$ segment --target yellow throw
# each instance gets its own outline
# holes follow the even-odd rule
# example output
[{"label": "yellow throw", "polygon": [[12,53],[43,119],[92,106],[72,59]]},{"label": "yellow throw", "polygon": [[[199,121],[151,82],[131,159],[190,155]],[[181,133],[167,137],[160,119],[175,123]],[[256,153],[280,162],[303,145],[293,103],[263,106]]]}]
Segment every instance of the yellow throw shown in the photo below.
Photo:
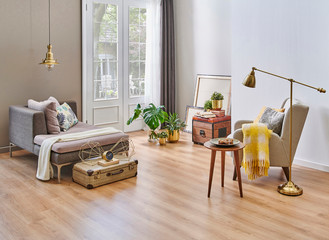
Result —
[{"label": "yellow throw", "polygon": [[243,156],[242,167],[244,167],[249,180],[254,180],[259,177],[268,176],[268,169],[270,165],[269,158],[269,141],[272,131],[268,129],[265,124],[257,123],[257,124],[254,123],[250,124],[242,124],[243,137],[244,135],[243,142],[245,143],[245,147],[243,150]]}]

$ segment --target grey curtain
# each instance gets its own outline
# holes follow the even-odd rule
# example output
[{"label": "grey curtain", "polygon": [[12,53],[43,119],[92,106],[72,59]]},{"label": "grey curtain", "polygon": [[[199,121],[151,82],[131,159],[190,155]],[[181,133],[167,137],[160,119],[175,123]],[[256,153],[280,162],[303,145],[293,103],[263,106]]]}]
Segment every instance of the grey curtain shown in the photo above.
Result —
[{"label": "grey curtain", "polygon": [[160,104],[165,106],[167,112],[175,113],[175,48],[174,25],[174,6],[173,0],[162,0],[161,3],[161,71],[160,100]]}]

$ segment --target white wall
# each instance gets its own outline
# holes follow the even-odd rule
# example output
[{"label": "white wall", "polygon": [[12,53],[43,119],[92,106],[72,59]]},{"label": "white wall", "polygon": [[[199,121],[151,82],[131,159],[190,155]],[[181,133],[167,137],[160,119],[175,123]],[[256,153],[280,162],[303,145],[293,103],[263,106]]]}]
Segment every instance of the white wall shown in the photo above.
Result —
[{"label": "white wall", "polygon": [[185,116],[186,105],[193,105],[194,91],[196,76],[198,74],[231,75],[231,52],[230,9],[230,0],[175,0],[175,24],[176,46],[176,82],[177,86],[176,97],[176,110],[183,120]]},{"label": "white wall", "polygon": [[[260,73],[256,72],[257,85],[255,89],[246,88],[241,83],[244,78],[253,66],[312,85],[329,90],[329,1],[294,0],[288,1],[284,0],[268,1],[261,0],[243,1],[233,0],[231,4],[232,8],[232,72],[233,82],[232,89],[233,121],[239,119],[254,119],[263,105],[276,107],[280,106],[283,99],[289,96],[289,82]],[[310,106],[309,112],[295,158],[295,163],[329,171],[329,93],[321,94],[312,89],[295,85],[294,90],[294,96]]]}]

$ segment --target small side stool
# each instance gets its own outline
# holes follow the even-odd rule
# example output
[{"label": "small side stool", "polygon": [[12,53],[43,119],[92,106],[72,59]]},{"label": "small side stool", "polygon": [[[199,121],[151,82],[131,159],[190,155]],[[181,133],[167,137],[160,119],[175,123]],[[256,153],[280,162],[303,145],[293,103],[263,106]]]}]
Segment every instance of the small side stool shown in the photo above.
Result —
[{"label": "small side stool", "polygon": [[236,169],[238,180],[239,189],[240,193],[240,197],[243,197],[242,187],[241,176],[240,167],[239,154],[239,150],[243,149],[245,147],[244,143],[240,143],[236,145],[229,147],[220,147],[213,144],[208,141],[204,143],[205,147],[211,150],[211,154],[210,171],[209,175],[208,194],[208,199],[210,196],[212,183],[214,167],[216,155],[216,152],[219,151],[221,152],[221,186],[224,187],[224,183],[225,163],[225,152],[228,151],[232,151],[234,154],[235,167]]}]

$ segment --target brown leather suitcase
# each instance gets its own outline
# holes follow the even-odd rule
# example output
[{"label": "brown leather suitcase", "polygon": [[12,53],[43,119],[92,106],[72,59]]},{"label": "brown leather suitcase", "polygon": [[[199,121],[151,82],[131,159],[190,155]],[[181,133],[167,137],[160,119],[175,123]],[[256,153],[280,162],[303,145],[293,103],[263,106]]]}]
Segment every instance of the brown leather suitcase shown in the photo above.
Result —
[{"label": "brown leather suitcase", "polygon": [[231,132],[231,116],[227,115],[222,117],[209,118],[207,119],[195,116],[193,117],[192,122],[192,141],[195,143],[199,144],[203,144],[207,141],[214,138],[227,137]]},{"label": "brown leather suitcase", "polygon": [[133,159],[131,160],[122,160],[117,164],[104,167],[97,164],[98,163],[86,162],[81,162],[74,165],[73,170],[73,181],[80,184],[85,187],[89,189],[121,180],[137,176],[137,172],[138,160]]}]

